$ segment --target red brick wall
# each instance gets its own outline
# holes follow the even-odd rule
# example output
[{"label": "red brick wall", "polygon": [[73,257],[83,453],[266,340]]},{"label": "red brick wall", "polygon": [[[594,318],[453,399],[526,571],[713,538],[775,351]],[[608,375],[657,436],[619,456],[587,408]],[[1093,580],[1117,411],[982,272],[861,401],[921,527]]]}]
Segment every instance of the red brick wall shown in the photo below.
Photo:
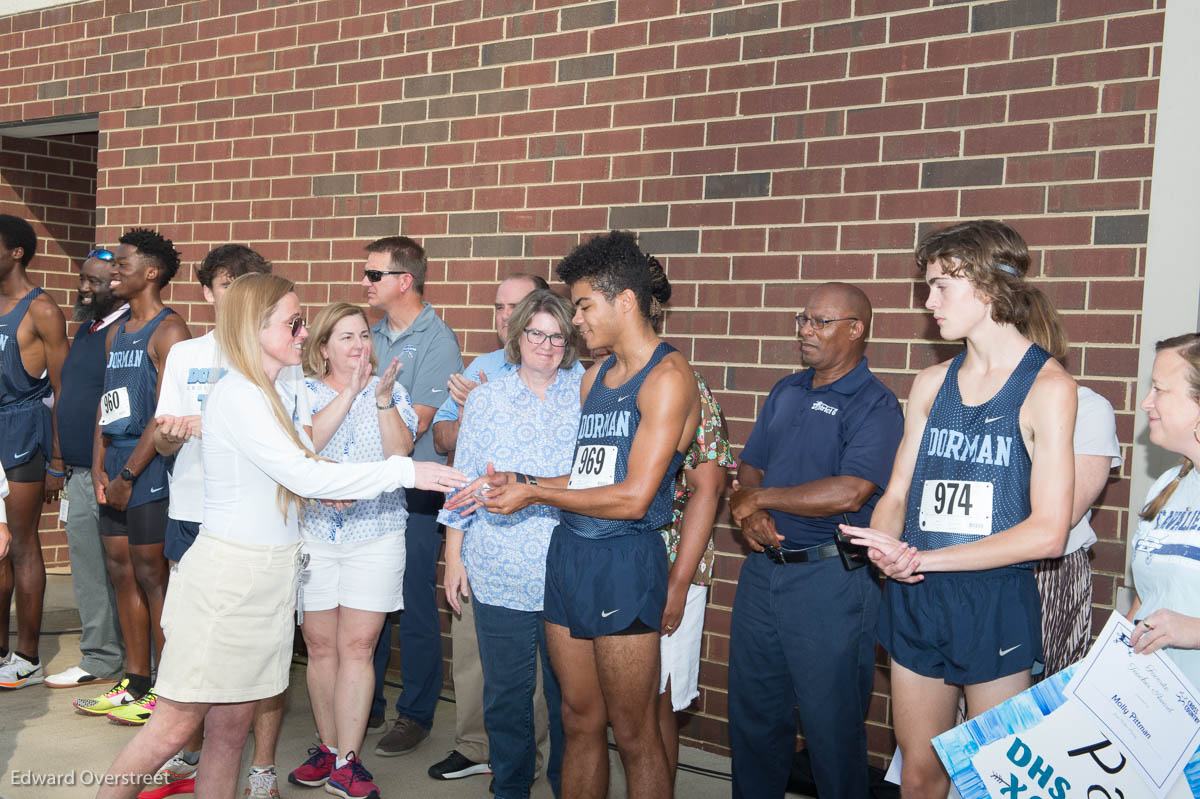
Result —
[{"label": "red brick wall", "polygon": [[[355,284],[365,240],[399,231],[422,239],[433,257],[428,297],[459,333],[468,354],[494,347],[489,306],[496,279],[515,270],[543,273],[580,238],[611,227],[638,229],[646,248],[662,258],[676,288],[665,330],[717,390],[738,443],[745,440],[765,391],[797,364],[792,315],[815,282],[836,278],[862,284],[878,308],[871,364],[904,397],[915,371],[954,350],[936,340],[909,252],[927,226],[960,217],[999,216],[1016,224],[1037,251],[1035,273],[1062,311],[1075,344],[1067,366],[1113,402],[1127,448],[1132,435],[1133,394],[1163,13],[1153,0],[1011,0],[946,4],[929,0],[797,0],[793,2],[476,0],[434,3],[376,0],[173,2],[162,0],[98,0],[0,20],[0,121],[93,111],[99,113],[98,239],[109,240],[134,223],[156,225],[177,241],[191,263],[215,243],[246,240],[300,282],[308,305],[362,297]],[[743,547],[724,525],[717,533],[721,551],[705,642],[701,700],[682,734],[714,749],[724,749],[729,612]],[[1113,480],[1096,515],[1097,605],[1109,608],[1122,571],[1128,480]],[[891,753],[886,673],[882,670],[869,739],[880,763]],[[194,283],[183,278],[170,294],[175,306],[201,302]],[[189,305],[191,322],[212,318],[206,306]]]},{"label": "red brick wall", "polygon": [[[44,138],[24,139],[0,136],[0,212],[21,216],[33,224],[39,240],[38,252],[30,267],[30,277],[53,295],[69,318],[79,280],[74,265],[89,251],[95,230],[96,155],[97,134],[76,134]],[[45,507],[41,527],[43,554],[48,567],[63,567],[69,563],[65,535],[59,523],[56,502]]]}]

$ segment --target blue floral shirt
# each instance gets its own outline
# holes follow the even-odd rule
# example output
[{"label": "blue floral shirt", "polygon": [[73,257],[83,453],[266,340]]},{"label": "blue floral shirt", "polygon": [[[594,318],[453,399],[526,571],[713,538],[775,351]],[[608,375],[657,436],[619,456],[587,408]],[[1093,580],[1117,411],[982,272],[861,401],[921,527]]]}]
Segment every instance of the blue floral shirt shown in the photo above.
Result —
[{"label": "blue floral shirt", "polygon": [[[344,510],[337,510],[317,502],[308,503],[302,516],[301,531],[305,538],[337,543],[364,542],[392,534],[402,534],[406,526],[407,514],[404,489],[397,489],[372,499],[356,501]],[[368,463],[385,460],[374,392],[379,379],[376,375],[355,398],[348,414],[329,441],[318,454],[331,460],[344,463]],[[338,393],[319,380],[308,377],[305,381],[314,415],[336,398]],[[416,412],[403,386],[396,382],[392,395],[401,418],[415,437],[418,422]]]},{"label": "blue floral shirt", "polygon": [[[460,429],[454,465],[471,479],[485,473],[488,461],[499,471],[515,471],[535,476],[560,476],[570,472],[580,417],[580,374],[560,369],[542,402],[515,371],[477,387],[467,397]],[[447,509],[439,512],[439,522],[464,532],[463,559],[473,595],[483,603],[524,611],[543,610],[546,555],[553,530],[559,522],[559,510],[543,505],[533,505],[511,515],[492,514],[482,508],[465,517]]]}]

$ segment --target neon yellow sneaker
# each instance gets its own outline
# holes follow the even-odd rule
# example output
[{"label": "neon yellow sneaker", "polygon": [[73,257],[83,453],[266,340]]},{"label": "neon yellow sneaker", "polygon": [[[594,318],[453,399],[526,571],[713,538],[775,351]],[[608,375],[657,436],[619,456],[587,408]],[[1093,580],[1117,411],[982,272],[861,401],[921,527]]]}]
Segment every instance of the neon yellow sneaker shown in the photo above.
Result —
[{"label": "neon yellow sneaker", "polygon": [[129,726],[141,726],[148,721],[155,707],[157,698],[154,691],[150,690],[137,701],[116,709],[108,713],[107,717],[110,723]]},{"label": "neon yellow sneaker", "polygon": [[94,699],[88,699],[82,698],[74,700],[73,704],[78,714],[97,716],[105,716],[111,711],[134,703],[137,699],[128,692],[129,679],[125,678],[99,697]]}]

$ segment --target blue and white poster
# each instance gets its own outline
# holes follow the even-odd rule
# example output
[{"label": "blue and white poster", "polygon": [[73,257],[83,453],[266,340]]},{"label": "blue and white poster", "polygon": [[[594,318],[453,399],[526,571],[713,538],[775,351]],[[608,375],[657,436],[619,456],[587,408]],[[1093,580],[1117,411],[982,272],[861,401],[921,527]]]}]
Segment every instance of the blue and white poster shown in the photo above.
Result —
[{"label": "blue and white poster", "polygon": [[1115,612],[1085,659],[994,708],[932,740],[933,745],[963,799],[1096,799],[1109,798],[1200,799],[1200,706],[1195,689],[1161,651],[1147,656],[1133,653],[1128,643],[1133,627]]}]

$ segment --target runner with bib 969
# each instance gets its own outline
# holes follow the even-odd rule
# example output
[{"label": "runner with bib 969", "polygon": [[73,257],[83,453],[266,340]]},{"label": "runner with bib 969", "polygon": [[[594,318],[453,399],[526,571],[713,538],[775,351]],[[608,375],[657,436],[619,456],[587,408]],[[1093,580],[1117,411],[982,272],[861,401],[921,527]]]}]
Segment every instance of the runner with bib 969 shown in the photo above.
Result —
[{"label": "runner with bib 969", "polygon": [[1075,383],[1057,361],[1031,340],[1066,342],[1061,323],[1048,298],[1025,280],[1031,260],[1022,236],[1000,221],[963,222],[925,235],[915,254],[930,290],[927,303],[944,340],[965,339],[966,349],[953,359],[925,369],[916,377],[908,402],[904,432],[887,489],[876,505],[869,529],[842,527],[855,543],[866,545],[871,558],[887,576],[879,622],[879,641],[890,654],[896,735],[903,759],[902,782],[905,797],[946,797],[950,782],[929,741],[954,725],[960,689],[965,693],[968,715],[972,718],[1029,687],[1033,663],[1041,658],[1040,599],[1032,568],[1036,560],[1061,556],[1068,536],[1074,477],[1072,440],[1077,401]]},{"label": "runner with bib 969", "polygon": [[660,668],[659,632],[667,596],[669,564],[659,529],[671,519],[674,479],[700,422],[697,381],[685,358],[657,336],[651,322],[670,295],[670,286],[658,261],[642,253],[630,232],[612,232],[579,245],[557,266],[557,276],[569,285],[576,312],[573,320],[591,350],[604,348],[612,355],[589,368],[581,383],[582,412],[570,476],[534,476],[490,471],[446,503],[448,508],[469,506],[476,490],[488,511],[507,514],[537,503],[563,510],[547,554],[544,612],[551,663],[561,685],[565,747],[562,775],[562,799],[606,796],[608,784],[607,725],[611,720],[631,799],[662,799],[672,795],[670,774],[656,716]]}]

